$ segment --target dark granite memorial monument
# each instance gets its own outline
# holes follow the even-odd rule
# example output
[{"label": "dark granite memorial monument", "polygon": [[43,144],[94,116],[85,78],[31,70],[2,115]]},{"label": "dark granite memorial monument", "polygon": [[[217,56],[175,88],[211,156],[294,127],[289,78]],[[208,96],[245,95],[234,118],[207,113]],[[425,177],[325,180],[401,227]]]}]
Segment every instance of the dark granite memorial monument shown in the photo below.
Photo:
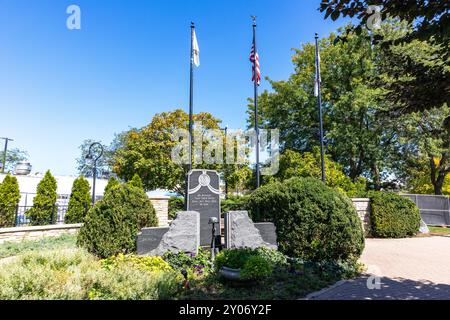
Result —
[{"label": "dark granite memorial monument", "polygon": [[187,211],[196,211],[200,213],[200,246],[210,246],[212,238],[212,227],[209,223],[210,218],[214,217],[218,219],[219,223],[218,227],[216,229],[216,236],[220,234],[220,191],[219,187],[220,181],[219,175],[216,171],[206,170],[191,170],[188,175],[188,183],[187,206]]}]

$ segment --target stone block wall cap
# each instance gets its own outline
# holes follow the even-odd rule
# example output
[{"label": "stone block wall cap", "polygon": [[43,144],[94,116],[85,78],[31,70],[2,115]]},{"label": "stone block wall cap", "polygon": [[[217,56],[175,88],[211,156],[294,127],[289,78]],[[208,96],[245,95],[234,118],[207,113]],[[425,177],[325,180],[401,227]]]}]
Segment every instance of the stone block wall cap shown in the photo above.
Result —
[{"label": "stone block wall cap", "polygon": [[352,201],[357,202],[359,201],[360,202],[370,201],[370,198],[351,198]]},{"label": "stone block wall cap", "polygon": [[149,196],[149,199],[152,200],[169,200],[170,198],[170,196],[164,196],[160,195],[162,196]]},{"label": "stone block wall cap", "polygon": [[238,214],[243,213],[244,213],[248,215],[248,211],[244,210],[239,210],[241,211],[229,211],[226,213],[240,213]]},{"label": "stone block wall cap", "polygon": [[61,225],[57,225],[35,226],[18,227],[4,228],[0,228],[0,234],[12,233],[23,232],[44,231],[58,230],[73,229],[77,229],[81,228],[82,224],[59,224]]}]

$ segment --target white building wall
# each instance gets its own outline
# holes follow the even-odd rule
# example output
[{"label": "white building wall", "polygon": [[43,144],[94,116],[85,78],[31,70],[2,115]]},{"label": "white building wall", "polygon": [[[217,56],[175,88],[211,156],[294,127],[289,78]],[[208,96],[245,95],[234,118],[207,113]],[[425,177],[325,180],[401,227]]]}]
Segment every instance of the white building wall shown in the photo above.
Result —
[{"label": "white building wall", "polygon": [[[36,193],[37,187],[39,183],[42,179],[44,175],[29,175],[25,176],[17,175],[13,175],[17,178],[21,195],[21,199],[19,206],[33,206],[33,199]],[[71,192],[73,181],[78,177],[72,176],[54,176],[56,180],[57,184],[57,189],[58,199],[57,203],[60,205],[67,205]],[[96,179],[96,197],[103,198],[104,190],[109,180],[103,179]],[[92,193],[92,186],[93,178],[86,178],[90,184],[91,190]],[[7,174],[0,174],[0,183],[2,182],[6,175]]]}]

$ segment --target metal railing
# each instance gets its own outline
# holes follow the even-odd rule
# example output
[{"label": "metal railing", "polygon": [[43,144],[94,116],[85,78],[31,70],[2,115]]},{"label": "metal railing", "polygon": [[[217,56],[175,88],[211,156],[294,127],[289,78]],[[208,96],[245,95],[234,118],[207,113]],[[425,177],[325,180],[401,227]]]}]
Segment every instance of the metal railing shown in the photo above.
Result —
[{"label": "metal railing", "polygon": [[[7,208],[0,208],[0,215],[4,215],[6,211],[10,217],[14,211],[14,219],[10,223],[6,223],[0,218],[0,227],[20,227],[34,225],[47,225],[64,224],[65,216],[68,210],[68,205],[54,205],[50,207],[36,207],[35,206],[36,210],[47,211],[44,215],[48,216],[48,219],[39,219],[39,223],[34,223],[32,216],[28,213],[30,209],[35,208],[32,206],[22,206],[18,205],[13,207]],[[88,209],[86,207],[86,212]]]}]

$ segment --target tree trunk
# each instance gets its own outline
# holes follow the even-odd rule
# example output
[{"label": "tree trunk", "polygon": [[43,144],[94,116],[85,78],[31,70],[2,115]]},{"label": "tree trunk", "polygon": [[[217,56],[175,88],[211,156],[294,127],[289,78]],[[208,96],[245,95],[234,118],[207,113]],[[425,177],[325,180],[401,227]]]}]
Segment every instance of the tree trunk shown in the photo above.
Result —
[{"label": "tree trunk", "polygon": [[440,195],[444,194],[442,192],[443,186],[447,172],[445,169],[445,163],[447,158],[444,154],[440,162],[439,166],[436,166],[434,159],[431,155],[430,158],[431,178],[431,182],[434,188],[434,191],[435,195]]},{"label": "tree trunk", "polygon": [[363,163],[364,153],[363,151],[360,151],[360,155],[357,164],[352,160],[350,163],[350,169],[349,176],[352,181],[352,182],[356,182],[357,178],[362,174],[362,167]]},{"label": "tree trunk", "polygon": [[441,195],[443,194],[442,191],[445,175],[441,177],[441,175],[440,174],[437,180],[436,180],[434,184],[433,183],[435,195]]},{"label": "tree trunk", "polygon": [[381,177],[378,166],[375,164],[373,164],[372,167],[372,171],[374,187],[376,191],[379,191],[381,188]]}]

